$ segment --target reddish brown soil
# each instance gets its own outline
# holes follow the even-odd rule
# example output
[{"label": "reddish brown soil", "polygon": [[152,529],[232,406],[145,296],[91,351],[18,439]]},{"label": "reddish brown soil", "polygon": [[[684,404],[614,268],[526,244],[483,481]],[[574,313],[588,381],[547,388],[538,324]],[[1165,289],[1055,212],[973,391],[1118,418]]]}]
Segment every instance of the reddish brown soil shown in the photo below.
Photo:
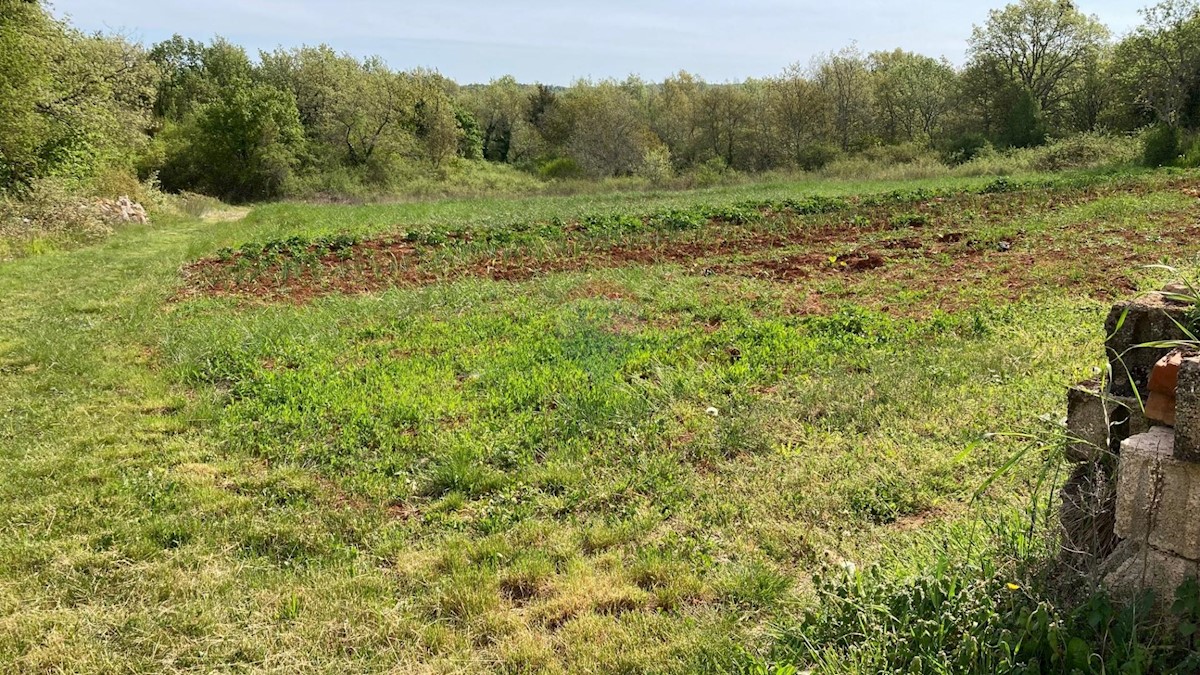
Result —
[{"label": "reddish brown soil", "polygon": [[[1000,242],[982,242],[965,233],[982,225],[1008,224],[1025,217],[1085,203],[1112,194],[1139,194],[1149,189],[1135,184],[1070,191],[969,196],[891,208],[864,208],[832,215],[799,217],[770,213],[765,226],[745,227],[713,224],[701,230],[672,237],[654,236],[606,246],[589,239],[585,233],[572,232],[553,257],[517,248],[492,254],[461,253],[453,258],[394,238],[372,239],[291,273],[277,266],[252,273],[239,271],[237,260],[204,259],[185,268],[185,295],[235,296],[250,301],[304,301],[327,294],[372,292],[391,287],[410,287],[472,277],[517,283],[551,273],[661,264],[679,264],[694,274],[750,276],[788,284],[805,281],[806,285],[837,276],[848,278],[847,297],[859,298],[855,285],[890,283],[947,297],[940,309],[955,310],[955,297],[975,284],[1001,285],[1006,295],[1014,299],[1048,283],[1047,276],[1069,268],[1072,277],[1061,282],[1101,299],[1127,293],[1133,284],[1123,275],[1135,266],[1198,252],[1200,205],[1183,213],[1161,213],[1150,219],[1155,227],[1135,230],[1088,223],[1024,238],[1019,235]],[[790,305],[798,312],[822,311],[826,298],[806,291]],[[927,222],[919,227],[891,226],[891,212],[921,213]],[[627,297],[626,289],[594,286],[576,292],[611,299]],[[1182,180],[1175,188],[1186,192],[1197,187]],[[851,224],[855,216],[864,216],[870,225]],[[780,256],[771,253],[780,248],[790,249]]]}]

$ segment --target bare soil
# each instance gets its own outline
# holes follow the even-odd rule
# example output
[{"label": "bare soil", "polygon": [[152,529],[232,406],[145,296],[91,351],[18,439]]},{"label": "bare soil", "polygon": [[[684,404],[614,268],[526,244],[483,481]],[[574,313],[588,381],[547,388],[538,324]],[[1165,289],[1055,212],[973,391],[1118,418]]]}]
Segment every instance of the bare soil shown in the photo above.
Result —
[{"label": "bare soil", "polygon": [[[412,287],[469,278],[519,283],[552,273],[667,264],[680,265],[690,274],[753,277],[783,284],[810,286],[834,277],[898,284],[915,291],[960,290],[973,284],[998,282],[1009,299],[1021,297],[1058,270],[1071,270],[1061,284],[1100,299],[1115,298],[1134,289],[1125,273],[1136,266],[1196,253],[1200,234],[1200,202],[1184,211],[1151,214],[1151,228],[1110,227],[1104,223],[1082,222],[992,240],[982,236],[989,227],[1005,226],[1116,194],[1142,195],[1145,186],[1130,185],[1076,190],[965,196],[897,207],[874,207],[821,216],[792,216],[767,212],[765,223],[751,227],[714,223],[701,230],[673,235],[645,235],[617,243],[599,241],[572,227],[552,255],[520,248],[473,252],[461,242],[440,249],[419,247],[399,237],[374,237],[343,251],[322,256],[315,265],[296,267],[277,265],[247,273],[236,255],[230,260],[204,259],[184,268],[184,295],[234,296],[249,302],[279,301],[301,303],[328,294],[367,293],[393,287]],[[822,298],[807,294],[795,303],[798,312],[822,311]],[[922,223],[893,225],[897,213],[923,215]],[[1185,194],[1200,195],[1196,186],[1183,181],[1173,187]],[[944,310],[957,309],[948,293]]]}]

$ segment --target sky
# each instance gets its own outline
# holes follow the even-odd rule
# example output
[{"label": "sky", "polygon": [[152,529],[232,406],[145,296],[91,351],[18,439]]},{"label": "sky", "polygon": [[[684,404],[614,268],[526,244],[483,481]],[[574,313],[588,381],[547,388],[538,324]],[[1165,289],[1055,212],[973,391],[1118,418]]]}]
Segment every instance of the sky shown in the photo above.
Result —
[{"label": "sky", "polygon": [[[989,10],[1003,6],[1006,0],[303,0],[50,0],[54,11],[86,31],[118,32],[150,44],[177,34],[206,41],[220,35],[251,50],[324,44],[359,57],[381,55],[393,69],[432,68],[462,84],[485,82],[509,74],[521,81],[566,85],[580,78],[598,79],[636,74],[654,82],[683,69],[715,83],[776,74],[792,63],[808,64],[814,56],[856,43],[864,52],[901,48],[962,63],[972,25],[984,23]],[[1118,36],[1139,24],[1138,8],[1152,0],[1077,0],[1081,10],[1098,16]]]}]

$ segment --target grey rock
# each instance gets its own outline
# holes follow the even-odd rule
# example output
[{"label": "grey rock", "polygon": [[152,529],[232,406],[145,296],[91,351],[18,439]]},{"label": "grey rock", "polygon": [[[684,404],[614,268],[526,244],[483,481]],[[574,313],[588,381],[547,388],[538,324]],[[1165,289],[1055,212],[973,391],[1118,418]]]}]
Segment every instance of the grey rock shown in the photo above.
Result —
[{"label": "grey rock", "polygon": [[1192,355],[1184,358],[1179,373],[1176,391],[1176,416],[1174,458],[1190,462],[1200,462],[1200,356]]},{"label": "grey rock", "polygon": [[1066,448],[1066,457],[1073,462],[1095,462],[1119,452],[1121,442],[1127,438],[1148,431],[1150,427],[1136,398],[1109,395],[1101,392],[1099,382],[1085,382],[1068,389],[1067,426],[1069,439]]},{"label": "grey rock", "polygon": [[1186,335],[1179,325],[1185,323],[1189,305],[1168,300],[1162,293],[1151,293],[1132,301],[1118,303],[1111,310],[1106,323],[1106,349],[1111,370],[1111,393],[1118,396],[1135,396],[1135,387],[1142,400],[1146,399],[1149,376],[1154,366],[1172,348],[1145,347],[1139,346],[1147,343],[1185,339]]}]

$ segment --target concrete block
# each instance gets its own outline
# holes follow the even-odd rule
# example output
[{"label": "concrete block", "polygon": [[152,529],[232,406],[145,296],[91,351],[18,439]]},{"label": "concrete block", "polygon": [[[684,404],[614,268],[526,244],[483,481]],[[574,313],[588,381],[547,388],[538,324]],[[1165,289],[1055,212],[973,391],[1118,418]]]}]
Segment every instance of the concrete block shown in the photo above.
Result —
[{"label": "concrete block", "polygon": [[1175,434],[1170,428],[1154,427],[1150,432],[1129,438],[1123,444],[1119,463],[1115,531],[1123,539],[1146,544],[1164,552],[1171,553],[1193,560],[1200,560],[1200,476],[1200,464],[1180,461],[1173,457]]},{"label": "concrete block", "polygon": [[1176,424],[1175,429],[1176,433],[1174,455],[1176,459],[1192,462],[1200,462],[1200,356],[1190,355],[1184,358],[1179,371],[1176,391],[1175,410]]},{"label": "concrete block", "polygon": [[1109,448],[1110,422],[1107,407],[1100,393],[1094,386],[1086,383],[1069,388],[1067,400],[1067,430],[1071,438],[1065,450],[1068,460],[1079,463],[1093,461]]},{"label": "concrete block", "polygon": [[1103,578],[1104,584],[1114,596],[1131,599],[1146,590],[1154,591],[1160,611],[1171,606],[1177,589],[1190,579],[1200,577],[1200,564],[1150,547],[1126,541],[1116,553],[1105,563],[1106,573]]},{"label": "concrete block", "polygon": [[1121,442],[1127,438],[1148,431],[1149,427],[1135,398],[1102,394],[1097,383],[1089,382],[1068,389],[1067,424],[1068,435],[1074,440],[1067,442],[1066,455],[1069,461],[1080,463],[1098,461],[1107,451],[1114,454],[1119,452]]},{"label": "concrete block", "polygon": [[1111,369],[1111,393],[1121,396],[1133,396],[1135,383],[1143,401],[1148,397],[1148,380],[1155,364],[1171,350],[1167,348],[1138,347],[1146,343],[1170,340],[1183,340],[1186,336],[1176,323],[1184,324],[1189,306],[1169,299],[1161,293],[1151,293],[1134,300],[1116,304],[1111,310],[1106,323],[1106,347]]}]

